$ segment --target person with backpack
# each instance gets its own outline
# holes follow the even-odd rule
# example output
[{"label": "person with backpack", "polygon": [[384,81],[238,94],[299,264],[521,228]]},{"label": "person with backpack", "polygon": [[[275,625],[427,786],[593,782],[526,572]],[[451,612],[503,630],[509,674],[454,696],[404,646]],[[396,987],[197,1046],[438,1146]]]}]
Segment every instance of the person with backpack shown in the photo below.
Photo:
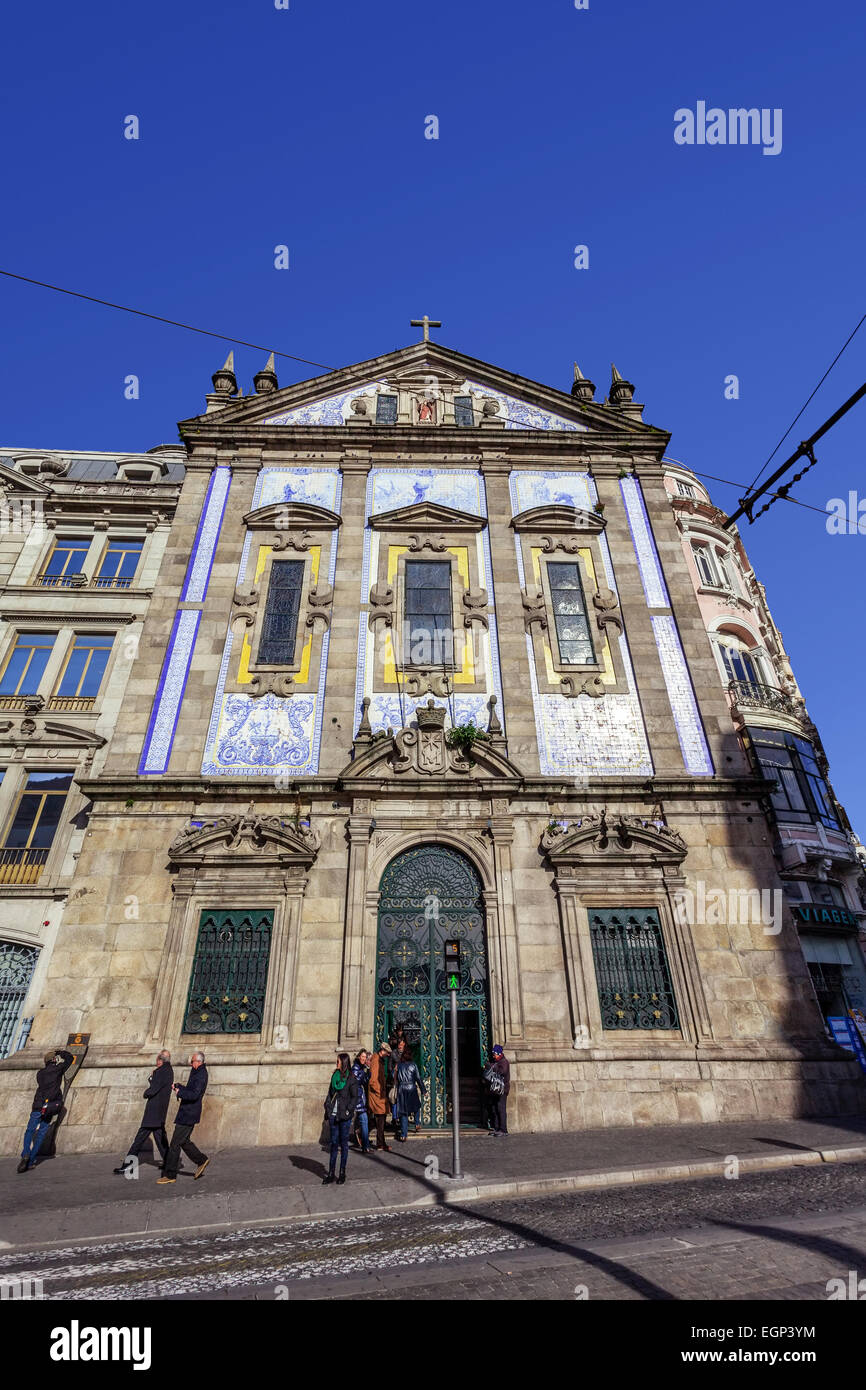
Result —
[{"label": "person with backpack", "polygon": [[335,1180],[339,1184],[345,1184],[350,1133],[358,1103],[359,1083],[352,1069],[349,1054],[341,1051],[338,1055],[338,1067],[332,1074],[329,1088],[324,1104],[325,1114],[330,1130],[330,1145],[329,1172],[323,1179],[323,1186],[334,1182],[338,1150],[341,1158],[339,1177]]},{"label": "person with backpack", "polygon": [[405,1045],[396,1068],[395,1078],[396,1092],[393,1111],[396,1124],[399,1120],[400,1132],[397,1136],[397,1142],[407,1142],[409,1116],[415,1114],[420,1108],[419,1091],[421,1096],[426,1095],[426,1089],[417,1067],[412,1057],[411,1049]]},{"label": "person with backpack", "polygon": [[488,1132],[491,1137],[506,1137],[508,1133],[507,1126],[507,1097],[510,1090],[510,1064],[505,1056],[502,1046],[496,1045],[492,1050],[491,1059],[483,1073],[486,1104],[490,1121],[492,1126]]},{"label": "person with backpack", "polygon": [[43,1059],[44,1065],[36,1074],[37,1085],[32,1104],[30,1116],[24,1137],[21,1156],[17,1169],[18,1174],[23,1173],[33,1166],[52,1121],[63,1110],[63,1094],[62,1077],[75,1060],[73,1053],[58,1048],[46,1052]]}]

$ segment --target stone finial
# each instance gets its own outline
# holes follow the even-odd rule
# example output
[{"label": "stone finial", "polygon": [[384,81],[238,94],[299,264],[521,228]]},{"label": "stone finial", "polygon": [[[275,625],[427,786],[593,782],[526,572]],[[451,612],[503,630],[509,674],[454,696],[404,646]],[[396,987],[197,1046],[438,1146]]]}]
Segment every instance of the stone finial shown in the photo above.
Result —
[{"label": "stone finial", "polygon": [[233,349],[228,355],[223,367],[213,374],[212,379],[215,392],[221,395],[232,395],[237,393],[237,381],[234,370]]},{"label": "stone finial", "polygon": [[274,354],[272,351],[263,369],[254,375],[253,381],[255,392],[259,394],[266,394],[278,390],[278,381],[274,363]]},{"label": "stone finial", "polygon": [[611,363],[611,384],[609,392],[610,404],[615,408],[631,404],[634,396],[634,385],[623,378],[616,368],[615,364]]},{"label": "stone finial", "polygon": [[586,401],[593,401],[595,392],[595,383],[584,377],[576,361],[574,364],[574,377],[571,389],[571,394],[579,400]]},{"label": "stone finial", "polygon": [[491,735],[500,735],[502,731],[501,723],[496,713],[495,707],[497,703],[497,695],[491,695],[487,703],[489,714],[488,727],[487,732]]}]

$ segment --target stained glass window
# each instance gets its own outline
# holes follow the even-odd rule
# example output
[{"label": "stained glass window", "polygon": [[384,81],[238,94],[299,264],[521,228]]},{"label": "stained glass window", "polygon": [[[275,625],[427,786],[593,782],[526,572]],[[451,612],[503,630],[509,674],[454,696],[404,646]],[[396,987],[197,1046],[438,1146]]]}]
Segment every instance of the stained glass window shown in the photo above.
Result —
[{"label": "stained glass window", "polygon": [[451,566],[449,562],[407,561],[405,571],[405,620],[404,629],[405,659],[407,664],[423,666],[453,664],[452,602],[451,589]]},{"label": "stained glass window", "polygon": [[291,665],[294,659],[300,601],[304,570],[304,560],[276,561],[272,564],[265,611],[258,652],[258,663],[271,665]]},{"label": "stained glass window", "polygon": [[378,395],[376,405],[376,423],[394,424],[397,420],[397,395]]},{"label": "stained glass window", "polygon": [[547,568],[561,664],[578,665],[594,664],[596,659],[588,621],[579,568],[576,563],[550,563]]}]

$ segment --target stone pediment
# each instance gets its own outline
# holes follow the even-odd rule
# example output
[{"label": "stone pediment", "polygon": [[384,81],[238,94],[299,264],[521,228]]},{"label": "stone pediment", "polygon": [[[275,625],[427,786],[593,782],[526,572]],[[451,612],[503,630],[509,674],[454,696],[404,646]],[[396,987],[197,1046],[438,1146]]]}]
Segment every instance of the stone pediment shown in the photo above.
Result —
[{"label": "stone pediment", "polygon": [[168,850],[170,862],[179,866],[234,863],[239,859],[253,859],[265,865],[310,867],[317,854],[320,842],[319,834],[287,818],[257,815],[251,809],[246,814],[220,817],[191,825],[177,835]]},{"label": "stone pediment", "polygon": [[662,822],[634,815],[621,815],[608,820],[606,810],[597,815],[586,816],[572,823],[554,822],[544,831],[540,844],[556,867],[596,869],[602,862],[627,868],[638,868],[650,866],[679,867],[687,853],[687,846],[681,836]]},{"label": "stone pediment", "polygon": [[34,498],[39,497],[44,498],[50,495],[51,487],[29,475],[23,474],[3,463],[0,463],[0,490],[14,491],[32,494]]},{"label": "stone pediment", "polygon": [[511,522],[512,528],[518,531],[541,531],[549,533],[573,533],[583,531],[597,534],[603,530],[606,524],[604,517],[599,513],[565,505],[546,505],[529,509],[515,516]]},{"label": "stone pediment", "polygon": [[444,727],[445,710],[431,703],[416,710],[417,726],[372,736],[366,745],[356,739],[357,756],[340,774],[342,784],[358,783],[370,779],[383,780],[419,779],[423,781],[457,780],[462,782],[495,779],[517,786],[524,779],[521,771],[505,755],[503,737],[495,735],[476,737],[469,748],[455,744]]},{"label": "stone pediment", "polygon": [[334,530],[342,525],[341,517],[328,509],[304,502],[270,503],[244,515],[243,522],[246,527],[260,529],[284,529],[305,528],[313,530]]},{"label": "stone pediment", "polygon": [[579,401],[569,392],[558,390],[434,342],[422,342],[291,385],[247,395],[226,394],[220,400],[218,409],[180,422],[200,436],[225,431],[234,434],[248,426],[344,426],[353,415],[351,400],[366,396],[371,401],[379,391],[391,391],[417,380],[420,385],[436,377],[450,389],[465,384],[471,395],[499,402],[498,418],[508,430],[524,431],[528,429],[579,432],[597,429],[608,435],[632,436],[651,428],[598,401]]},{"label": "stone pediment", "polygon": [[94,750],[105,746],[105,738],[87,729],[44,718],[40,714],[39,697],[35,697],[30,708],[20,720],[8,719],[0,721],[0,743],[18,746],[35,744],[52,747],[68,747]]},{"label": "stone pediment", "polygon": [[420,532],[451,530],[463,530],[478,532],[487,526],[485,518],[473,515],[436,502],[424,501],[370,516],[368,523],[371,528],[378,530],[408,530]]}]

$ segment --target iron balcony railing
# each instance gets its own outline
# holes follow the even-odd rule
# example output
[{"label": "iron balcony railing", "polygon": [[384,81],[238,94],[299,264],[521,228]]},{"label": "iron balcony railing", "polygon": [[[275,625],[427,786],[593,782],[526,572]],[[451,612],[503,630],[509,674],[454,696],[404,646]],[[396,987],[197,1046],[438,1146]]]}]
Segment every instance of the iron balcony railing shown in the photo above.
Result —
[{"label": "iron balcony railing", "polygon": [[41,587],[62,588],[80,588],[88,586],[87,576],[82,572],[74,572],[61,575],[44,574],[39,577],[39,583]]},{"label": "iron balcony railing", "polygon": [[17,848],[2,848],[0,852],[0,884],[10,885],[19,884],[25,885],[38,882],[49,853],[49,849]]},{"label": "iron balcony railing", "polygon": [[29,702],[34,699],[34,694],[28,695],[0,696],[0,710],[25,710]]},{"label": "iron balcony railing", "polygon": [[92,582],[93,587],[101,589],[115,589],[122,590],[129,589],[132,585],[132,577],[104,577],[96,576]]},{"label": "iron balcony railing", "polygon": [[96,701],[94,697],[70,697],[54,696],[47,701],[47,708],[52,711],[73,712],[86,712],[94,709]]},{"label": "iron balcony railing", "polygon": [[740,707],[765,709],[796,717],[798,711],[791,697],[779,689],[755,682],[744,680],[732,680],[729,684],[729,690],[736,704]]}]

